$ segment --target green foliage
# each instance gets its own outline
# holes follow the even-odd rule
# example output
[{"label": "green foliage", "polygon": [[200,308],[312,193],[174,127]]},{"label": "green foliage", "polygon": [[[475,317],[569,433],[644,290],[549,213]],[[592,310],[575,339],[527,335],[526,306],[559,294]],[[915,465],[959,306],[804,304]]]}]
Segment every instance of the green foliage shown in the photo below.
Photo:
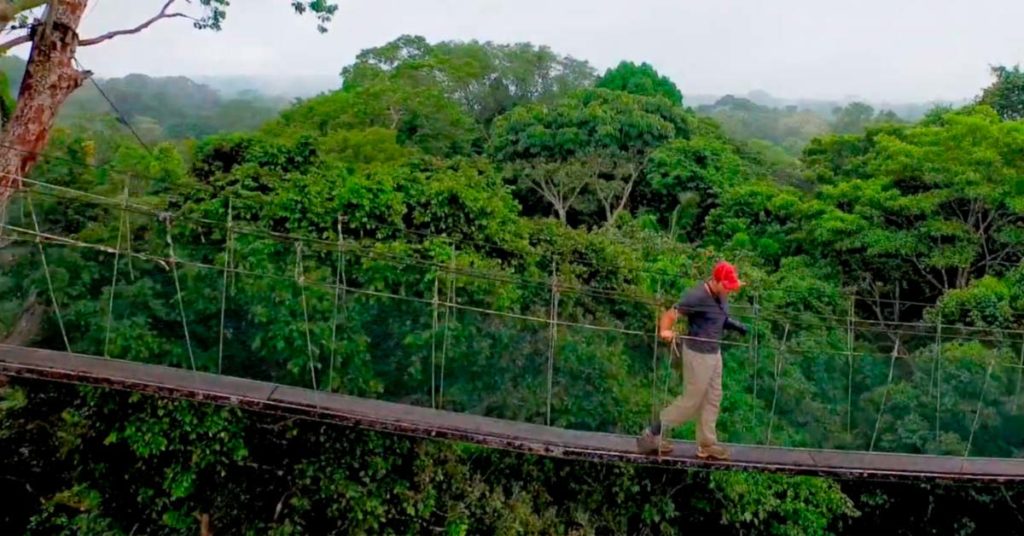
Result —
[{"label": "green foliage", "polygon": [[596,89],[579,92],[552,105],[534,105],[520,107],[496,120],[488,152],[498,161],[506,165],[506,173],[517,187],[520,197],[541,195],[564,222],[572,209],[584,223],[598,224],[603,211],[604,224],[611,224],[628,205],[631,195],[642,177],[645,165],[652,151],[669,140],[688,137],[692,118],[681,108],[660,97],[643,97],[615,91]]},{"label": "green foliage", "polygon": [[[840,490],[837,483],[818,479],[790,478],[754,473],[723,473],[712,476],[710,489],[722,500],[722,522],[740,529],[775,535],[829,534],[834,519],[860,515],[852,502]],[[808,508],[808,499],[814,497],[814,508]]]},{"label": "green foliage", "polygon": [[719,198],[724,192],[746,181],[749,171],[733,146],[723,139],[708,137],[700,137],[688,140],[676,140],[662,146],[652,153],[647,163],[646,180],[638,190],[638,201],[663,217],[670,215],[674,218],[672,224],[681,229],[691,238],[700,237],[703,233],[705,219],[710,211],[718,205]]},{"label": "green foliage", "polygon": [[1024,203],[1014,169],[1020,169],[1024,147],[1024,131],[1019,123],[1001,122],[990,108],[981,108],[945,116],[943,126],[887,127],[871,133],[863,139],[842,138],[808,149],[808,164],[830,185],[823,188],[818,198],[827,206],[814,217],[819,223],[806,236],[821,247],[857,256],[843,263],[845,269],[880,280],[900,281],[933,297],[950,290],[966,287],[973,278],[999,274],[1006,265],[1018,262]]},{"label": "green foliage", "polygon": [[995,81],[985,89],[979,99],[980,103],[992,107],[1004,120],[1011,121],[1024,119],[1024,73],[1018,65],[1011,68],[1000,65],[990,68]]},{"label": "green foliage", "polygon": [[593,69],[585,62],[569,57],[558,56],[546,47],[524,43],[509,45],[473,41],[429,43],[421,36],[404,35],[382,46],[365,50],[356,57],[356,62],[342,71],[345,91],[353,91],[378,85],[385,80],[400,80],[403,87],[413,87],[436,92],[457,105],[486,129],[495,118],[520,105],[535,102],[552,102],[576,90],[589,86],[594,78]]},{"label": "green foliage", "polygon": [[[336,3],[325,0],[288,0],[297,14],[311,13],[317,20],[317,29],[322,33],[327,31],[326,24],[330,22],[338,8]],[[209,29],[217,31],[222,30],[222,25],[227,15],[227,9],[230,3],[228,0],[200,0],[199,4],[205,8],[202,17],[194,19],[193,24],[197,29]]]},{"label": "green foliage", "polygon": [[[747,285],[733,300],[733,314],[754,332],[726,345],[721,439],[774,445],[957,455],[1020,456],[1019,342],[999,328],[1019,328],[1024,305],[1023,131],[986,105],[934,112],[914,126],[854,104],[839,111],[835,128],[851,133],[820,137],[829,126],[807,111],[763,107],[731,96],[696,117],[649,66],[624,63],[596,86],[587,64],[532,45],[442,42],[407,36],[364,52],[344,72],[343,89],[297,103],[256,131],[208,135],[222,128],[249,128],[263,119],[248,104],[225,102],[185,80],[126,79],[110,83],[144,137],[205,136],[200,141],[140,147],[112,118],[76,117],[57,129],[32,178],[86,195],[41,185],[12,201],[7,221],[30,230],[35,212],[45,233],[105,247],[100,250],[43,241],[48,273],[30,236],[13,231],[0,254],[0,327],[4,335],[25,318],[33,346],[64,349],[49,282],[73,351],[201,370],[539,424],[547,419],[549,362],[553,426],[632,435],[680,390],[663,347],[651,345],[652,318],[723,258],[736,262]],[[934,512],[1000,500],[989,490],[967,498],[940,488],[914,491],[764,475],[667,473],[659,469],[569,463],[457,445],[417,441],[137,396],[5,384],[0,393],[0,473],[5,502],[0,524],[39,533],[194,533],[198,514],[209,513],[217,531],[245,534],[341,533],[770,533],[912,532],[922,526],[985,531],[996,518]],[[557,289],[558,325],[551,329],[552,288]],[[692,438],[692,427],[679,427],[674,437]]]},{"label": "green foliage", "polygon": [[15,101],[8,82],[9,78],[5,72],[0,71],[0,127],[6,124],[13,115],[14,111]]},{"label": "green foliage", "polygon": [[683,96],[677,86],[668,78],[659,74],[649,63],[643,63],[639,65],[632,62],[622,61],[613,69],[609,69],[596,83],[597,88],[622,91],[636,95],[652,97],[663,97],[677,105],[683,105]]}]

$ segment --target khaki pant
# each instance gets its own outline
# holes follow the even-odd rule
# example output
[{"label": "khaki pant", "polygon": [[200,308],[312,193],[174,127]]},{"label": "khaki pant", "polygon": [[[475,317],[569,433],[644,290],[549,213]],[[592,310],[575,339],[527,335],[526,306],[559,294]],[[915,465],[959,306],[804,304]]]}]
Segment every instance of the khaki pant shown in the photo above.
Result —
[{"label": "khaki pant", "polygon": [[[669,429],[699,417],[696,432],[698,444],[707,447],[717,443],[716,426],[722,394],[721,380],[722,376],[722,353],[706,354],[695,352],[681,345],[684,383],[684,393],[676,398],[671,404],[663,409],[660,415],[662,426]],[[667,436],[668,430],[663,428],[662,433]]]}]

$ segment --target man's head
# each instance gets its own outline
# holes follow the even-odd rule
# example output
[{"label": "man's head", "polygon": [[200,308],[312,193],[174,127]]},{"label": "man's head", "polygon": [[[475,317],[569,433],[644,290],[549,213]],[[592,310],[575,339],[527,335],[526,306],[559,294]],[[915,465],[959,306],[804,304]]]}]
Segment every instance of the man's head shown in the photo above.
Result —
[{"label": "man's head", "polygon": [[712,291],[717,295],[723,296],[739,290],[743,284],[738,278],[736,268],[728,262],[721,261],[714,267],[709,284]]}]

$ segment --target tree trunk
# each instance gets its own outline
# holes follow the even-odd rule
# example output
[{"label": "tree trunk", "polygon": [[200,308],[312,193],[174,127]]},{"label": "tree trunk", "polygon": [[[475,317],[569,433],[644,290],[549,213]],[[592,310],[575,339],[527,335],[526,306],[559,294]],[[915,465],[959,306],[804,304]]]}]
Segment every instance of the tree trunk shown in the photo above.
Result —
[{"label": "tree trunk", "polygon": [[51,24],[40,23],[35,26],[33,43],[26,70],[19,92],[15,112],[0,136],[0,213],[11,197],[22,186],[21,178],[27,175],[46,145],[58,111],[68,97],[81,86],[88,74],[79,71],[72,66],[78,43],[77,30],[88,0],[56,0],[49,9],[55,9]]}]

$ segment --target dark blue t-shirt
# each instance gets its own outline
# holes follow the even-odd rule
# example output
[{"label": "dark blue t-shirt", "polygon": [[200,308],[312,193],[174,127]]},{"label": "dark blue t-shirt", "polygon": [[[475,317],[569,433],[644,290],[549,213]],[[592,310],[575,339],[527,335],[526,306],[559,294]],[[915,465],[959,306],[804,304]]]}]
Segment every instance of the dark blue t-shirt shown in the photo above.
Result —
[{"label": "dark blue t-shirt", "polygon": [[719,351],[720,346],[718,341],[722,338],[728,316],[728,303],[712,295],[703,281],[683,294],[675,307],[680,314],[686,316],[688,325],[687,338],[684,339],[686,347],[695,352],[706,354],[713,354]]}]

